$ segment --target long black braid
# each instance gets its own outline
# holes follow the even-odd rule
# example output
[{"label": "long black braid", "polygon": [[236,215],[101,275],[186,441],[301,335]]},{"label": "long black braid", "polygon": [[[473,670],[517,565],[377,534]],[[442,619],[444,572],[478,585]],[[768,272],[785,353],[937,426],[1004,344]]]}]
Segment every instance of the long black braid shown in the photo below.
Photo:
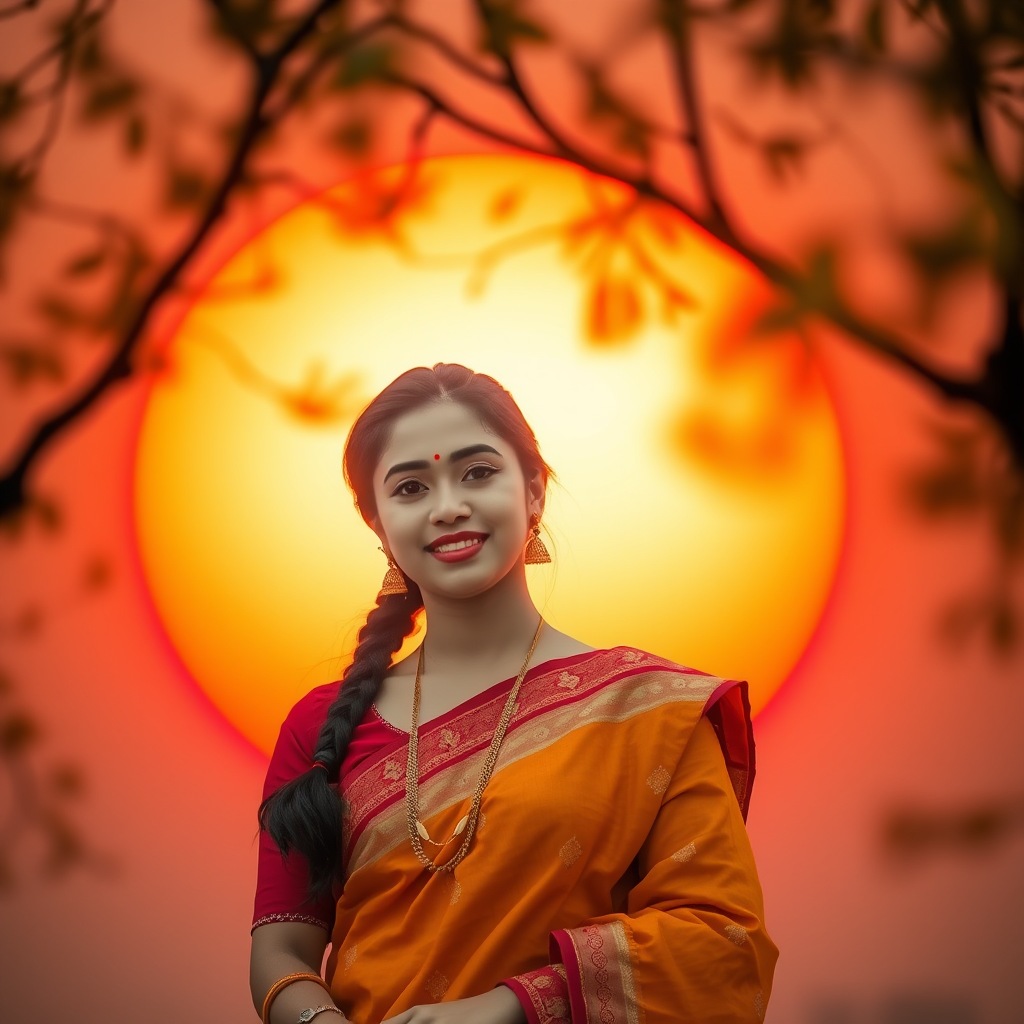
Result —
[{"label": "long black braid", "polygon": [[258,815],[261,828],[267,831],[285,856],[294,847],[309,861],[309,900],[317,900],[330,892],[334,883],[342,878],[342,802],[329,782],[336,779],[354,730],[378,695],[392,656],[413,631],[415,615],[424,606],[418,585],[402,573],[409,593],[380,596],[359,633],[353,660],[344,673],[337,697],[330,707],[318,739],[314,757],[329,767],[327,772],[317,766],[282,786],[260,804]]}]

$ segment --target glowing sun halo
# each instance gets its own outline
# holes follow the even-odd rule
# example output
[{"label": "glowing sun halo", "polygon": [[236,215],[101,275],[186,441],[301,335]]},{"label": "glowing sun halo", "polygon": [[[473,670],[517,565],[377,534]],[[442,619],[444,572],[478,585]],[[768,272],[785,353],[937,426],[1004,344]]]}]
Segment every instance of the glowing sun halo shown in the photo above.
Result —
[{"label": "glowing sun halo", "polygon": [[[168,347],[169,369],[155,381],[139,435],[135,494],[139,550],[156,607],[176,650],[214,704],[252,743],[269,752],[288,708],[309,688],[340,676],[387,565],[354,509],[339,468],[345,434],[363,405],[398,374],[413,366],[456,361],[498,378],[516,398],[565,488],[550,487],[545,521],[554,562],[526,569],[535,601],[552,625],[598,648],[630,644],[716,674],[750,680],[753,708],[762,708],[790,671],[814,631],[832,584],[842,540],[845,496],[841,443],[835,415],[816,367],[793,337],[744,344],[766,291],[751,272],[673,212],[639,205],[626,189],[558,162],[506,155],[427,160],[413,178],[403,167],[345,184],[285,215],[240,250],[199,297]],[[420,641],[418,632],[395,657],[402,657]]]}]

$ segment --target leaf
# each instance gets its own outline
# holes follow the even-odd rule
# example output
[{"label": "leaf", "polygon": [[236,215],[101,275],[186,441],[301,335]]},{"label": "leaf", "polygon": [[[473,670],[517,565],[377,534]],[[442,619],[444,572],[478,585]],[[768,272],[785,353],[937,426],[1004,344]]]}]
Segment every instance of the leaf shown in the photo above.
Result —
[{"label": "leaf", "polygon": [[124,143],[127,151],[130,155],[139,155],[143,150],[147,140],[147,124],[142,115],[136,112],[129,117],[125,125]]},{"label": "leaf", "polygon": [[88,314],[73,304],[67,299],[55,293],[44,293],[37,298],[36,307],[39,313],[54,326],[63,329],[83,328],[90,326],[90,318]]},{"label": "leaf", "polygon": [[80,115],[83,121],[101,121],[119,113],[133,103],[139,94],[140,89],[137,83],[127,78],[115,78],[101,81],[87,94]]},{"label": "leaf", "polygon": [[682,236],[678,215],[673,211],[656,203],[647,202],[642,205],[642,212],[647,222],[664,245],[670,248],[676,248],[680,243]]},{"label": "leaf", "polygon": [[81,39],[75,49],[77,71],[84,77],[94,77],[109,73],[112,68],[102,39],[96,31],[89,33],[86,37]]},{"label": "leaf", "polygon": [[35,496],[28,501],[28,509],[35,517],[46,532],[53,534],[59,531],[63,524],[63,516],[59,507],[56,503],[46,498]]},{"label": "leaf", "polygon": [[487,216],[490,221],[497,223],[507,220],[514,216],[521,206],[525,195],[524,190],[518,186],[511,186],[496,194],[492,199],[488,207]]},{"label": "leaf", "polygon": [[651,129],[640,113],[633,109],[623,100],[611,91],[605,82],[602,68],[598,65],[581,62],[578,67],[587,84],[588,103],[585,115],[588,121],[597,123],[610,121],[614,128],[613,138],[616,146],[622,151],[636,154],[645,159],[649,154],[649,138]]},{"label": "leaf", "polygon": [[985,239],[979,210],[975,208],[967,211],[946,225],[931,231],[906,231],[899,240],[903,250],[923,279],[927,288],[934,289],[940,287],[952,274],[978,263],[989,255],[990,247]]},{"label": "leaf", "polygon": [[217,10],[214,28],[217,36],[235,46],[242,40],[246,46],[258,47],[270,36],[275,35],[288,24],[288,20],[279,9],[281,0],[228,0],[213,5]]},{"label": "leaf", "polygon": [[40,737],[40,731],[36,722],[27,713],[15,711],[0,720],[0,754],[10,757],[20,755],[25,749],[38,741]]},{"label": "leaf", "polygon": [[644,313],[640,296],[633,283],[626,279],[606,276],[598,279],[589,296],[587,307],[587,331],[591,340],[600,344],[606,344],[625,341],[636,333],[642,322]]},{"label": "leaf", "polygon": [[670,326],[676,324],[679,312],[692,310],[698,307],[698,301],[689,293],[674,283],[663,283],[658,287],[662,298],[662,320]]},{"label": "leaf", "polygon": [[484,0],[478,6],[484,22],[484,35],[482,43],[482,49],[502,57],[510,56],[513,45],[520,40],[532,42],[549,42],[549,33],[541,25],[528,19],[520,13],[521,3],[517,0]]},{"label": "leaf", "polygon": [[797,172],[802,169],[803,159],[809,147],[808,141],[795,136],[777,136],[767,138],[759,144],[770,173],[779,183],[783,183],[790,172]]},{"label": "leaf", "polygon": [[85,252],[69,261],[64,268],[64,274],[71,277],[79,277],[91,275],[101,267],[109,255],[108,250],[101,248]]},{"label": "leaf", "polygon": [[168,209],[188,209],[204,206],[212,192],[212,187],[204,172],[196,168],[191,168],[180,165],[173,165],[169,168],[165,190],[164,203]]},{"label": "leaf", "polygon": [[19,208],[31,196],[35,180],[34,175],[16,164],[0,166],[0,241],[4,241],[13,227],[19,212]]},{"label": "leaf", "polygon": [[887,48],[887,41],[884,6],[884,0],[875,0],[869,8],[864,22],[863,35],[868,48],[880,54],[884,54]]},{"label": "leaf", "polygon": [[24,387],[39,379],[45,379],[57,384],[65,379],[65,367],[62,360],[54,350],[39,343],[24,342],[26,343],[11,343],[0,346],[0,360],[4,364],[14,387]]},{"label": "leaf", "polygon": [[332,84],[335,89],[344,91],[353,89],[368,82],[384,78],[392,70],[391,65],[393,54],[393,47],[381,44],[370,44],[355,49],[348,54],[340,65]]},{"label": "leaf", "polygon": [[995,238],[992,254],[996,270],[1000,277],[1009,278],[1019,274],[1021,262],[1021,234],[1020,215],[1014,199],[1010,196],[988,161],[977,159],[970,162],[954,162],[949,165],[950,171],[957,177],[969,184],[980,197],[991,217]]},{"label": "leaf", "polygon": [[832,3],[827,0],[787,0],[779,5],[777,18],[766,35],[743,48],[745,55],[755,73],[761,77],[778,77],[782,84],[795,91],[815,83],[816,62],[822,55],[840,45],[841,39],[829,26],[835,12]]},{"label": "leaf", "polygon": [[52,293],[46,293],[38,298],[36,305],[38,312],[54,326],[64,328],[81,327],[88,321],[84,313],[64,298]]},{"label": "leaf", "polygon": [[752,334],[771,334],[800,326],[804,319],[809,315],[817,313],[828,315],[839,308],[840,304],[835,278],[835,257],[833,251],[827,247],[816,250],[810,257],[806,274],[792,283],[788,292],[783,294],[778,303],[770,307],[759,317],[752,330]]},{"label": "leaf", "polygon": [[24,101],[21,91],[20,83],[14,79],[0,81],[0,124],[8,123],[16,119],[24,108]]},{"label": "leaf", "polygon": [[85,778],[80,768],[71,764],[62,764],[51,769],[49,777],[49,785],[57,795],[64,798],[78,798],[85,794]]},{"label": "leaf", "polygon": [[82,580],[84,589],[91,591],[105,590],[110,584],[113,577],[113,570],[109,559],[99,556],[95,556],[88,561],[84,569]]},{"label": "leaf", "polygon": [[373,141],[373,131],[371,122],[366,118],[357,116],[347,119],[335,128],[328,139],[331,145],[352,156],[364,156],[371,150]]}]

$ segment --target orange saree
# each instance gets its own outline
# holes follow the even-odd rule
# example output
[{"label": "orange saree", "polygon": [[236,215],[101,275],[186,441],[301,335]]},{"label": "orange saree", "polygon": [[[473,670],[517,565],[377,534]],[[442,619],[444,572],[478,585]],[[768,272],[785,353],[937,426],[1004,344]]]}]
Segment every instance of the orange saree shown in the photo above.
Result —
[{"label": "orange saree", "polygon": [[[428,872],[417,860],[409,843],[405,804],[406,734],[393,728],[390,740],[343,776],[346,882],[336,906],[326,977],[336,1002],[356,1024],[375,1024],[417,1004],[473,996],[504,982],[514,990],[532,1024],[661,1024],[760,1021],[769,998],[777,950],[764,928],[762,896],[744,824],[753,776],[753,746],[745,684],[718,679],[628,646],[544,662],[527,672],[492,780],[484,795],[479,826],[468,855],[452,874]],[[513,680],[508,679],[420,728],[420,816],[433,836],[450,835],[468,808],[494,728]],[[451,856],[450,847],[438,852],[439,862]]]}]

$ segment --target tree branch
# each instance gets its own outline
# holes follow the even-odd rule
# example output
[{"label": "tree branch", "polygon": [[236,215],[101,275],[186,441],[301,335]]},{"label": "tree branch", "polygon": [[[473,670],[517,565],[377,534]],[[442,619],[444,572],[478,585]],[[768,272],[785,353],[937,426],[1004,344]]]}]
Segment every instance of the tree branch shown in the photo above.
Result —
[{"label": "tree branch", "polygon": [[671,49],[679,99],[685,114],[690,141],[696,162],[699,177],[712,220],[722,238],[736,239],[736,235],[721,201],[712,169],[707,138],[697,96],[692,54],[690,17],[685,0],[664,0],[665,21]]},{"label": "tree branch", "polygon": [[342,0],[320,0],[301,20],[275,51],[259,58],[256,81],[243,128],[224,174],[196,228],[148,291],[124,335],[101,371],[80,394],[38,426],[10,469],[0,479],[0,518],[24,506],[27,500],[25,484],[27,474],[34,461],[47,446],[115,384],[131,375],[133,352],[141,340],[155,306],[175,284],[180,273],[203,243],[223,213],[231,192],[243,175],[246,161],[256,141],[271,125],[263,113],[264,105],[281,72],[283,63],[313,30],[319,17]]},{"label": "tree branch", "polygon": [[40,6],[41,0],[20,0],[20,2],[15,3],[8,7],[4,8],[0,8],[0,19],[5,19],[10,18],[34,9]]},{"label": "tree branch", "polygon": [[454,66],[482,82],[495,87],[506,87],[509,83],[504,75],[491,72],[477,64],[459,51],[447,40],[437,33],[410,20],[399,14],[392,14],[385,17],[389,24],[415,39],[426,43]]}]

